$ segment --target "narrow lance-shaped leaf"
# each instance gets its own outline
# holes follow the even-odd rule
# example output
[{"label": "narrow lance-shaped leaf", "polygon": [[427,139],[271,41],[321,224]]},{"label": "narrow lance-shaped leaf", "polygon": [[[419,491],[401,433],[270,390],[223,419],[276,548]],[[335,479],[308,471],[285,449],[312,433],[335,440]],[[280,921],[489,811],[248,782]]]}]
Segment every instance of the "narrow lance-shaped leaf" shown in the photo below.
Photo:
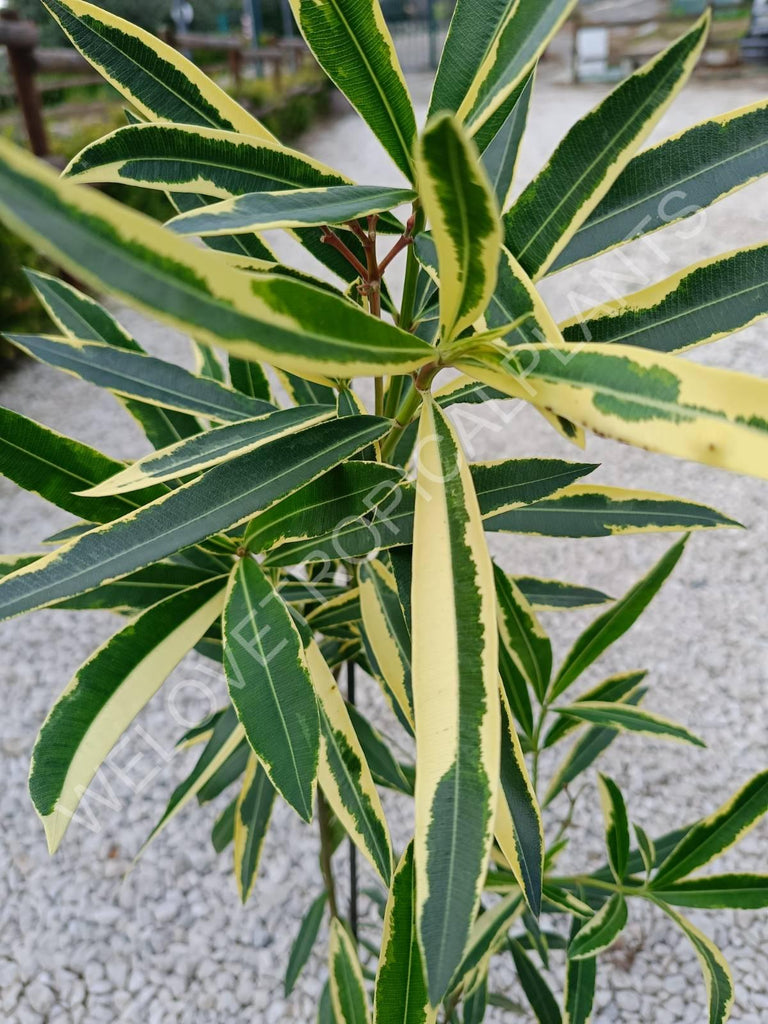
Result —
[{"label": "narrow lance-shaped leaf", "polygon": [[77,537],[33,563],[0,580],[0,616],[9,617],[92,589],[105,581],[117,579],[247,519],[261,508],[266,508],[380,437],[388,427],[388,421],[362,417],[331,421],[283,439],[217,467],[197,479],[122,518]]},{"label": "narrow lance-shaped leaf", "polygon": [[497,665],[498,637],[495,613],[493,574],[471,476],[453,429],[429,396],[422,409],[419,439],[419,472],[414,531],[413,576],[413,672],[417,750],[415,855],[420,940],[425,960],[431,1004],[436,1006],[444,996],[460,960],[477,909],[491,844],[498,789],[500,720]]},{"label": "narrow lance-shaped leaf", "polygon": [[337,917],[331,920],[329,951],[330,990],[333,1009],[337,1021],[346,1024],[371,1024],[371,1016],[361,967],[355,947],[349,934]]},{"label": "narrow lance-shaped leaf", "polygon": [[123,464],[80,442],[57,433],[9,409],[0,407],[0,473],[18,485],[63,509],[90,522],[109,522],[123,516],[142,502],[158,494],[157,489],[128,497],[116,496],[97,500],[80,496],[78,492],[98,484],[124,468]]},{"label": "narrow lance-shaped leaf", "polygon": [[418,942],[416,922],[416,897],[413,858],[413,842],[406,849],[394,874],[385,912],[382,951],[377,973],[374,1004],[374,1024],[434,1024],[438,1012],[429,1005],[423,962]]},{"label": "narrow lance-shaped leaf", "polygon": [[211,125],[268,138],[273,138],[264,126],[232,99],[191,61],[174,48],[143,29],[95,5],[78,0],[44,0],[46,6],[75,46],[106,80],[134,106],[142,116],[152,121],[171,121],[202,126]]},{"label": "narrow lance-shaped leaf", "polygon": [[412,152],[416,129],[415,118],[408,89],[378,0],[324,0],[323,4],[311,0],[290,0],[292,9],[302,34],[319,63],[329,77],[366,121],[406,178],[413,179]]},{"label": "narrow lance-shaped leaf", "polygon": [[255,754],[250,752],[241,791],[237,799],[234,823],[234,854],[235,874],[241,901],[246,904],[255,883],[262,850],[276,796],[276,791]]},{"label": "narrow lance-shaped leaf", "polygon": [[510,947],[519,981],[531,1006],[537,1021],[541,1024],[561,1024],[562,1018],[557,1002],[548,984],[522,946],[516,940],[510,940]]},{"label": "narrow lance-shaped leaf", "polygon": [[[579,959],[568,959],[566,966],[566,977],[564,999],[564,1024],[589,1024],[592,1017],[596,980],[596,957]],[[571,933],[571,942],[575,938],[582,923],[574,917]]]},{"label": "narrow lance-shaped leaf", "polygon": [[503,211],[506,207],[512,187],[520,148],[527,121],[534,76],[534,72],[530,72],[516,98],[512,108],[499,129],[482,152],[482,161],[497,200],[499,209]]},{"label": "narrow lance-shaped leaf", "polygon": [[722,953],[706,935],[696,928],[684,917],[665,904],[659,903],[662,909],[681,929],[690,941],[700,962],[706,986],[708,1002],[708,1024],[724,1024],[729,1019],[734,1000],[734,991],[733,980],[727,963]]},{"label": "narrow lance-shaped leaf", "polygon": [[739,527],[739,523],[708,506],[662,494],[602,485],[574,484],[564,488],[552,497],[489,516],[485,520],[485,529],[489,531],[565,537],[605,537],[633,533],[683,531]]},{"label": "narrow lance-shaped leaf", "polygon": [[207,431],[202,434],[167,447],[138,460],[129,467],[88,491],[89,496],[122,494],[163,481],[180,479],[255,450],[268,443],[330,419],[333,415],[333,409],[309,406],[274,411],[252,419],[246,419]]},{"label": "narrow lance-shaped leaf", "polygon": [[616,939],[627,923],[627,906],[623,894],[616,892],[601,908],[577,933],[569,945],[568,954],[570,959],[575,960],[591,957],[610,946]]},{"label": "narrow lance-shaped leaf", "polygon": [[544,862],[544,840],[543,825],[534,788],[529,776],[510,705],[502,690],[502,729],[500,775],[501,782],[495,827],[497,840],[518,882],[533,915],[537,917],[541,909]]},{"label": "narrow lance-shaped leaf", "polygon": [[319,704],[321,729],[318,781],[333,811],[351,838],[388,886],[392,868],[392,853],[384,812],[367,762],[335,680],[316,643],[312,640],[306,648],[306,656]]},{"label": "narrow lance-shaped leaf", "polygon": [[[644,670],[624,673],[612,676],[586,691],[579,696],[577,703],[583,701],[619,701],[624,699],[632,692],[636,690],[647,674]],[[550,728],[545,735],[543,741],[543,747],[547,748],[557,743],[581,725],[577,720],[569,720],[567,716],[562,716]]]},{"label": "narrow lance-shaped leaf", "polygon": [[320,741],[320,727],[316,700],[300,634],[287,607],[257,563],[248,557],[239,559],[231,578],[224,615],[224,663],[230,695],[249,742],[267,773],[272,784],[305,821],[311,821]]},{"label": "narrow lance-shaped leaf", "polygon": [[411,638],[398,595],[394,578],[379,559],[360,564],[358,574],[363,624],[367,640],[371,645],[378,667],[407,720],[413,725],[413,700],[411,676]]},{"label": "narrow lance-shaped leaf", "polygon": [[484,312],[495,288],[501,237],[498,209],[485,173],[479,163],[477,151],[453,116],[446,114],[437,116],[429,122],[421,140],[417,161],[420,194],[430,223],[437,252],[441,285],[440,300],[441,344],[448,344]]},{"label": "narrow lance-shaped leaf", "polygon": [[492,956],[505,941],[508,932],[513,922],[521,916],[525,905],[519,891],[514,891],[504,896],[489,909],[479,914],[474,924],[461,962],[455,973],[452,985],[454,989],[461,985],[468,976],[472,976],[486,968]]},{"label": "narrow lance-shaped leaf", "polygon": [[681,352],[702,344],[710,343],[744,328],[768,315],[768,245],[759,245],[708,259],[687,268],[649,287],[589,310],[561,325],[566,342],[586,341],[634,346],[661,352]]},{"label": "narrow lance-shaped leaf", "polygon": [[549,684],[552,665],[552,655],[551,642],[527,600],[514,583],[498,566],[494,565],[494,570],[500,637],[507,652],[539,699],[543,700]]},{"label": "narrow lance-shaped leaf", "polygon": [[646,138],[690,75],[705,42],[710,20],[708,12],[684,36],[623,82],[597,107],[571,128],[546,166],[524,191],[505,218],[505,242],[526,271],[535,279],[543,275],[599,202]]},{"label": "narrow lance-shaped leaf", "polygon": [[603,652],[632,626],[658,592],[677,564],[687,543],[687,536],[671,547],[646,576],[642,579],[620,600],[588,627],[577,640],[564,661],[552,685],[550,695],[553,700],[565,691]]},{"label": "narrow lance-shaped leaf", "polygon": [[665,886],[684,877],[708,863],[740,840],[768,810],[768,770],[754,777],[731,799],[715,812],[695,825],[661,864],[652,886]]},{"label": "narrow lance-shaped leaf", "polygon": [[668,885],[653,886],[654,895],[664,902],[679,906],[708,909],[735,909],[756,910],[768,907],[768,874],[733,874],[713,875],[673,882]]},{"label": "narrow lance-shaped leaf", "polygon": [[572,716],[580,720],[643,734],[663,736],[689,743],[704,748],[705,743],[685,728],[658,715],[619,703],[596,701],[581,701],[577,703],[554,709],[557,713]]},{"label": "narrow lance-shaped leaf", "polygon": [[208,206],[201,210],[182,214],[169,221],[166,226],[177,234],[206,236],[272,229],[330,224],[337,225],[366,216],[381,213],[416,199],[416,193],[410,190],[374,186],[340,185],[328,187],[277,192],[254,192]]},{"label": "narrow lance-shaped leaf", "polygon": [[[38,271],[26,270],[26,275],[47,312],[67,337],[101,342],[135,352],[143,352],[141,346],[129,335],[109,312],[91,298],[69,284]],[[139,422],[151,443],[158,448],[200,432],[201,428],[197,420],[189,414],[124,397],[123,403],[128,412]]]},{"label": "narrow lance-shaped leaf", "polygon": [[[150,123],[119,128],[85,147],[67,166],[65,176],[80,183],[131,183],[161,191],[172,190],[173,203],[183,213],[204,216],[210,196],[223,201],[243,194],[352,185],[349,179],[311,157],[283,146],[276,141],[212,128],[198,128],[190,125]],[[245,254],[273,260],[272,252],[260,243],[257,251],[249,247]]]},{"label": "narrow lance-shaped leaf", "polygon": [[619,176],[607,194],[577,232],[552,266],[555,271],[695,214],[768,172],[768,102],[762,101],[710,118],[663,141],[634,157]]},{"label": "narrow lance-shaped leaf", "polygon": [[610,596],[594,588],[562,581],[523,576],[514,578],[516,585],[533,607],[538,611],[553,611],[604,604],[613,600]]},{"label": "narrow lance-shaped leaf", "polygon": [[261,364],[252,360],[245,360],[231,355],[228,361],[231,385],[232,387],[248,396],[266,401],[273,402],[270,383]]},{"label": "narrow lance-shaped leaf", "polygon": [[372,373],[406,373],[432,359],[431,346],[372,316],[338,296],[296,280],[272,274],[253,274],[224,267],[217,256],[176,237],[154,221],[93,190],[85,190],[59,177],[50,169],[5,141],[0,144],[0,219],[50,257],[95,288],[107,290],[190,331],[198,340],[217,345],[238,356],[263,360],[310,377],[350,377]]},{"label": "narrow lance-shaped leaf", "polygon": [[304,917],[291,949],[284,985],[284,996],[289,996],[293,990],[300,974],[308,959],[316,941],[324,915],[327,902],[327,895],[324,891],[313,901]]},{"label": "narrow lance-shaped leaf", "polygon": [[33,751],[29,784],[33,804],[43,823],[50,853],[57,849],[84,793],[111,749],[139,712],[159,688],[172,670],[205,632],[222,610],[224,597],[224,578],[206,582],[171,596],[149,609],[104,644],[78,671],[49,714],[41,729]]},{"label": "narrow lance-shaped leaf", "polygon": [[624,799],[616,783],[609,777],[600,773],[598,777],[598,788],[606,832],[606,843],[610,865],[618,882],[622,881],[626,873],[630,846],[629,823]]}]

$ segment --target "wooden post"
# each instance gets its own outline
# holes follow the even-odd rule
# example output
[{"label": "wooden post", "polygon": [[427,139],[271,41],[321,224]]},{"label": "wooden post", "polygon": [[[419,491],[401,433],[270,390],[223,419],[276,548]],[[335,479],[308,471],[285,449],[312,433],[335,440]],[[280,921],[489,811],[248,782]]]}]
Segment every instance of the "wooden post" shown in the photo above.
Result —
[{"label": "wooden post", "polygon": [[241,89],[242,71],[242,50],[239,48],[233,48],[228,51],[229,66],[233,79],[233,90],[235,94],[239,94]]},{"label": "wooden post", "polygon": [[20,22],[15,11],[3,10],[0,14],[0,41],[6,44],[8,53],[9,65],[14,81],[18,101],[23,117],[32,152],[39,157],[48,157],[49,149],[42,112],[42,104],[35,80],[36,65],[34,52],[38,39],[38,29],[32,23]]}]

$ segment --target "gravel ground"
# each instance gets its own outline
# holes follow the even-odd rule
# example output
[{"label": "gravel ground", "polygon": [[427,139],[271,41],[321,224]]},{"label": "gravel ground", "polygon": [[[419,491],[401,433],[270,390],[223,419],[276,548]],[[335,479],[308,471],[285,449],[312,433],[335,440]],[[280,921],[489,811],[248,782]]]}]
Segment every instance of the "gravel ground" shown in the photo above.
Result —
[{"label": "gravel ground", "polygon": [[[87,802],[89,813],[51,861],[26,793],[27,759],[37,730],[50,704],[77,666],[114,628],[114,620],[97,613],[42,612],[0,627],[5,713],[0,727],[3,785],[0,800],[0,1009],[10,1024],[49,1022],[194,1022],[314,1020],[322,967],[315,961],[288,1002],[282,998],[282,977],[298,919],[319,886],[316,839],[281,807],[275,814],[255,895],[245,910],[239,905],[227,857],[216,858],[207,837],[214,810],[187,810],[158,838],[132,872],[130,862],[195,753],[169,758],[179,732],[221,700],[222,684],[203,661],[193,656],[176,672],[111,756]],[[631,815],[653,835],[713,809],[766,763],[766,630],[763,577],[768,530],[765,484],[590,438],[587,457],[602,464],[595,480],[671,493],[716,505],[749,528],[694,538],[677,573],[630,635],[613,648],[583,685],[615,671],[652,665],[649,707],[681,721],[705,738],[709,747],[701,751],[629,736],[614,745],[602,762],[627,793]],[[601,959],[597,1024],[697,1024],[705,1019],[703,987],[694,953],[661,916],[635,908],[624,941]],[[698,219],[626,249],[632,261],[604,260],[596,270],[575,269],[546,282],[547,296],[562,315],[646,283],[704,256],[766,237],[764,186],[736,195]],[[111,397],[39,365],[26,364],[0,381],[1,402],[123,459],[143,454],[145,442]],[[620,595],[660,556],[670,539],[629,536],[582,542],[509,538],[494,541],[495,552],[509,570],[585,582]],[[738,995],[732,1019],[748,1024],[768,1021],[768,921],[764,914],[690,914],[722,946],[735,971]],[[509,404],[458,421],[473,458],[531,454],[574,455],[529,409],[511,417]],[[531,177],[565,129],[603,95],[602,87],[567,88],[542,80],[535,98],[520,179]],[[360,141],[355,118],[347,114],[319,126],[304,141],[312,153],[368,182],[397,180],[375,140]],[[25,551],[68,522],[68,517],[0,479],[2,551]],[[764,97],[767,82],[758,78],[733,83],[691,84],[664,120],[659,138],[704,117]],[[766,327],[759,325],[690,358],[768,376]],[[603,859],[594,793],[587,794],[574,824],[569,864],[587,869]],[[768,828],[763,823],[721,862],[722,869],[765,870]],[[187,351],[180,337],[123,310],[121,316],[151,350],[184,359]],[[560,653],[590,619],[590,615],[548,616]],[[389,799],[399,842],[407,830],[407,808]],[[494,976],[495,987],[516,997],[516,986],[503,964]],[[427,98],[426,79],[413,78],[414,95],[422,108]],[[370,686],[362,700],[383,715]]]}]

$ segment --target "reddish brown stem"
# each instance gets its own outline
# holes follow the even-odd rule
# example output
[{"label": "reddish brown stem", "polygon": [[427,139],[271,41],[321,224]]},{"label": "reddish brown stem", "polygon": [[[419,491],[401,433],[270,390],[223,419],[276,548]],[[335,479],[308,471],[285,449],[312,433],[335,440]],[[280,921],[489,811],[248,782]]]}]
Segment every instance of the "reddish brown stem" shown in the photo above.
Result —
[{"label": "reddish brown stem", "polygon": [[364,280],[368,279],[367,278],[368,271],[341,239],[327,225],[323,225],[322,232],[321,241],[330,245],[342,254]]}]

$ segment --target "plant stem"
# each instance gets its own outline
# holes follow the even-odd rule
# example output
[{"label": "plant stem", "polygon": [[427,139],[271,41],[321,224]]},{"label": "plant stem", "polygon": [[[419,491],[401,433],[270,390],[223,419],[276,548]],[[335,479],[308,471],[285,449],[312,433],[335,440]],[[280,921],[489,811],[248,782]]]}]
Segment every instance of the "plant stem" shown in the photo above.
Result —
[{"label": "plant stem", "polygon": [[386,461],[395,449],[400,438],[421,404],[422,398],[421,393],[413,386],[401,406],[398,412],[393,425],[381,444],[381,451],[382,461]]},{"label": "plant stem", "polygon": [[374,379],[375,397],[375,415],[379,416],[383,415],[384,409],[384,386],[382,377],[377,377]]},{"label": "plant stem", "polygon": [[[410,331],[413,326],[413,320],[419,264],[416,258],[415,247],[411,244],[408,248],[403,293],[398,324],[403,330]],[[412,233],[414,237],[422,231],[424,226],[424,215],[422,209],[414,207],[414,221]]]},{"label": "plant stem", "polygon": [[367,273],[366,269],[362,264],[336,233],[327,225],[323,225],[322,232],[321,241],[337,249],[354,268],[362,279],[366,279]]},{"label": "plant stem", "polygon": [[332,866],[332,840],[329,808],[322,792],[318,789],[317,797],[318,809],[318,818],[320,837],[320,863],[321,871],[325,885],[330,913],[333,918],[339,917]]}]

